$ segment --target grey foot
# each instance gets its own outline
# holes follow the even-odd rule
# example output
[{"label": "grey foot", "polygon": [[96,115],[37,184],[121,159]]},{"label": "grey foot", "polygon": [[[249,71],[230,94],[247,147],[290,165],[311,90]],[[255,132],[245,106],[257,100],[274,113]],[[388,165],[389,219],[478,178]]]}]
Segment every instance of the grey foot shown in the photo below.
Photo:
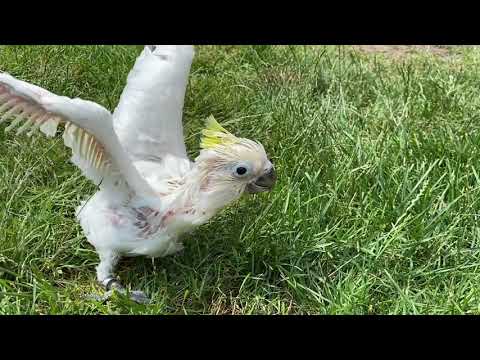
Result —
[{"label": "grey foot", "polygon": [[150,300],[143,291],[135,290],[137,291],[131,291],[130,294],[130,299],[140,304],[146,304],[150,303]]},{"label": "grey foot", "polygon": [[105,294],[101,296],[93,294],[87,297],[90,299],[97,301],[103,302],[107,300],[112,296],[115,291],[125,296],[129,296],[130,299],[135,302],[141,304],[148,304],[150,301],[143,291],[127,291],[122,285],[119,281],[113,278],[110,278],[105,280],[101,283],[103,287],[107,290]]},{"label": "grey foot", "polygon": [[102,299],[104,301],[108,300],[113,294],[115,292],[117,292],[124,296],[128,296],[130,300],[131,300],[139,304],[147,304],[151,301],[150,300],[145,294],[143,291],[131,291],[127,292],[127,290],[123,288],[119,289],[115,288],[106,292]]}]

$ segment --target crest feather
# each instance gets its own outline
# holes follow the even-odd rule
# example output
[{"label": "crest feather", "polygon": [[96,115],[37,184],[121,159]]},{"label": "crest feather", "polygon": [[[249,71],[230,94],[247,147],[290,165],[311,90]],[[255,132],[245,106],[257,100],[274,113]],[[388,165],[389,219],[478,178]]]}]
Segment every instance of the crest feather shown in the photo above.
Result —
[{"label": "crest feather", "polygon": [[239,141],[239,139],[235,136],[229,132],[218,123],[212,115],[206,119],[205,125],[206,125],[204,130],[202,130],[202,136],[200,146],[203,149],[211,149],[220,146],[230,145]]}]

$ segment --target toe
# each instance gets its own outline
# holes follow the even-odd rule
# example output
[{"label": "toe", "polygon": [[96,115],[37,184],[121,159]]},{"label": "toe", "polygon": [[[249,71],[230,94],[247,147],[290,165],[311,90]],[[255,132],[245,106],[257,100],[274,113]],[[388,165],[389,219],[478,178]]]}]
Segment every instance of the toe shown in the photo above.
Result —
[{"label": "toe", "polygon": [[148,304],[150,301],[150,299],[146,296],[144,292],[140,291],[132,291],[130,294],[130,299],[140,304]]},{"label": "toe", "polygon": [[113,277],[110,277],[100,281],[100,283],[105,290],[108,291],[112,290],[123,291],[124,289],[123,285],[117,279]]}]

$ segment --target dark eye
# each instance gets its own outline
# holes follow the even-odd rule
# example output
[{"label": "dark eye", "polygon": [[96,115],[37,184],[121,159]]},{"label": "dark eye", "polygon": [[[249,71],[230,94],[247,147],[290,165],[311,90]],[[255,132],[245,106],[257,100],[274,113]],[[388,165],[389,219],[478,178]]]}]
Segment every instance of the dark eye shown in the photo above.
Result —
[{"label": "dark eye", "polygon": [[244,167],[241,166],[236,169],[236,173],[239,175],[244,175],[247,171],[248,170]]}]

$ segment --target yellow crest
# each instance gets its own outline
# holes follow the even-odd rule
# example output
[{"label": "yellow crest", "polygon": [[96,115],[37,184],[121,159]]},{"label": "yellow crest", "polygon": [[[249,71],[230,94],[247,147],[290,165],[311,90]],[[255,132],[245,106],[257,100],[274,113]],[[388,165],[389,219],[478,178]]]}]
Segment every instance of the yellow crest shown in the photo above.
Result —
[{"label": "yellow crest", "polygon": [[200,146],[203,149],[211,149],[217,146],[223,145],[229,145],[235,143],[239,141],[239,139],[229,132],[218,123],[213,116],[209,116],[206,120],[206,126],[204,130],[202,130],[202,136]]}]

